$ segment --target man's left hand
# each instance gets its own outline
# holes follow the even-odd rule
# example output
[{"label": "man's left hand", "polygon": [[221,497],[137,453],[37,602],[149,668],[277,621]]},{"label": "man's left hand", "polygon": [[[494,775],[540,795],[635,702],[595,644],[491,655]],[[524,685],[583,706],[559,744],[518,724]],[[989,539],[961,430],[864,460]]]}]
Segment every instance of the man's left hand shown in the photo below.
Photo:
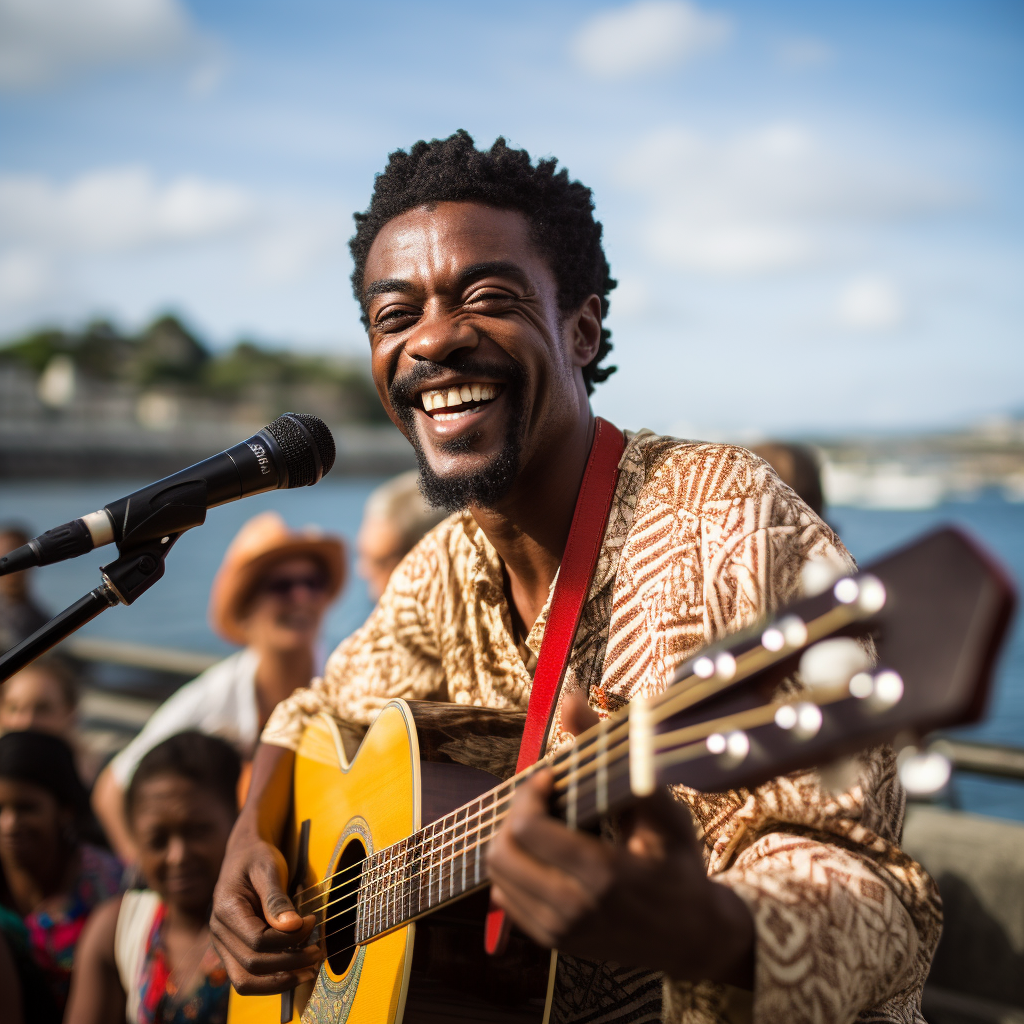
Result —
[{"label": "man's left hand", "polygon": [[746,904],[728,887],[708,879],[688,811],[664,789],[637,803],[623,820],[623,842],[616,845],[568,828],[547,813],[553,782],[551,770],[544,770],[525,782],[517,792],[507,820],[491,842],[487,859],[494,900],[525,933],[541,945],[580,956],[662,971],[677,980],[710,980],[753,988],[754,924]]}]

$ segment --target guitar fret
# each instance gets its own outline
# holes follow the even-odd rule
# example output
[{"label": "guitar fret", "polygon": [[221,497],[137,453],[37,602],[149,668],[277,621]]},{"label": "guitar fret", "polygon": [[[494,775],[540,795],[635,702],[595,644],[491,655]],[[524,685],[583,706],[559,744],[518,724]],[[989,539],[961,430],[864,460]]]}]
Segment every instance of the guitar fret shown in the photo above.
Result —
[{"label": "guitar fret", "polygon": [[569,766],[567,804],[567,826],[574,831],[577,827],[578,801],[578,790],[577,777],[579,754],[578,747],[574,744],[568,756]]},{"label": "guitar fret", "polygon": [[598,813],[606,813],[609,807],[608,794],[608,774],[606,761],[608,745],[608,723],[605,721],[600,723],[597,741],[597,760],[598,764],[596,780],[597,797],[596,797]]}]

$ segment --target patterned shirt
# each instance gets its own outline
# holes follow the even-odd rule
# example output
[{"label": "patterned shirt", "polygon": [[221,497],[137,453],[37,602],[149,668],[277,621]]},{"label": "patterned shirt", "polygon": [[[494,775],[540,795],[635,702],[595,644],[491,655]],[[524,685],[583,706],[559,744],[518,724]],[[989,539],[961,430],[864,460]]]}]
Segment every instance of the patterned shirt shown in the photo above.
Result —
[{"label": "patterned shirt", "polygon": [[[792,774],[750,790],[708,794],[677,787],[703,838],[708,875],[733,889],[749,906],[757,929],[753,997],[724,985],[663,980],[663,1004],[654,1009],[645,976],[609,965],[604,980],[568,957],[557,987],[555,1017],[564,1020],[668,1020],[698,1023],[743,1019],[774,1023],[868,1021],[921,1022],[920,994],[942,926],[937,889],[921,867],[899,849],[905,798],[897,778],[893,750],[880,747],[854,760],[851,785],[836,794],[814,770]],[[599,560],[577,630],[562,693],[581,689],[598,712],[613,712],[635,697],[664,691],[679,663],[704,646],[757,620],[799,594],[801,570],[807,559],[823,558],[846,570],[854,563],[833,532],[757,457],[739,447],[665,439],[644,431],[628,438]],[[479,706],[525,709],[533,680],[515,643],[500,559],[469,513],[455,514],[429,533],[396,570],[375,612],[330,656],[324,677],[277,705],[262,740],[294,750],[309,717],[326,710],[343,719],[367,724],[390,698],[431,699]],[[545,607],[525,642],[530,652],[538,653],[549,609]],[[556,719],[551,745],[566,741]],[[593,1006],[608,992],[607,1014]],[[622,1015],[622,992],[634,1001]]]}]

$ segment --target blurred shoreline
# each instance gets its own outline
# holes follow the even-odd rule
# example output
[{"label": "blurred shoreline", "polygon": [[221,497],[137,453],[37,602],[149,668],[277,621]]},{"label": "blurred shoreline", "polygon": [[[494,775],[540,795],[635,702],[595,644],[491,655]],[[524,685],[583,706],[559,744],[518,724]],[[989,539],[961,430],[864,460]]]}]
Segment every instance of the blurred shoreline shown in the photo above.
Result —
[{"label": "blurred shoreline", "polygon": [[[0,414],[0,479],[64,481],[139,477],[158,479],[211,456],[243,440],[264,426],[265,422],[212,421],[177,424],[162,432],[146,431],[136,423],[92,421],[85,419],[56,419],[49,422],[13,422]],[[415,459],[407,440],[392,426],[330,423],[338,453],[333,476],[388,476],[415,467]]]}]

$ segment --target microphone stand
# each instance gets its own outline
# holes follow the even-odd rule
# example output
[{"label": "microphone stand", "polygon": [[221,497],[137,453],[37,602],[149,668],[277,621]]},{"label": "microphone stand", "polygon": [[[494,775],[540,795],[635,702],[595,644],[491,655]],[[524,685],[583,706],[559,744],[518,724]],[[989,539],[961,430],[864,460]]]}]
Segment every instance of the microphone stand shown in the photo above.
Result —
[{"label": "microphone stand", "polygon": [[164,575],[166,555],[181,534],[176,532],[155,540],[121,546],[119,557],[101,569],[102,583],[41,627],[33,634],[0,656],[0,682],[4,681],[106,610],[119,603],[129,605]]}]

